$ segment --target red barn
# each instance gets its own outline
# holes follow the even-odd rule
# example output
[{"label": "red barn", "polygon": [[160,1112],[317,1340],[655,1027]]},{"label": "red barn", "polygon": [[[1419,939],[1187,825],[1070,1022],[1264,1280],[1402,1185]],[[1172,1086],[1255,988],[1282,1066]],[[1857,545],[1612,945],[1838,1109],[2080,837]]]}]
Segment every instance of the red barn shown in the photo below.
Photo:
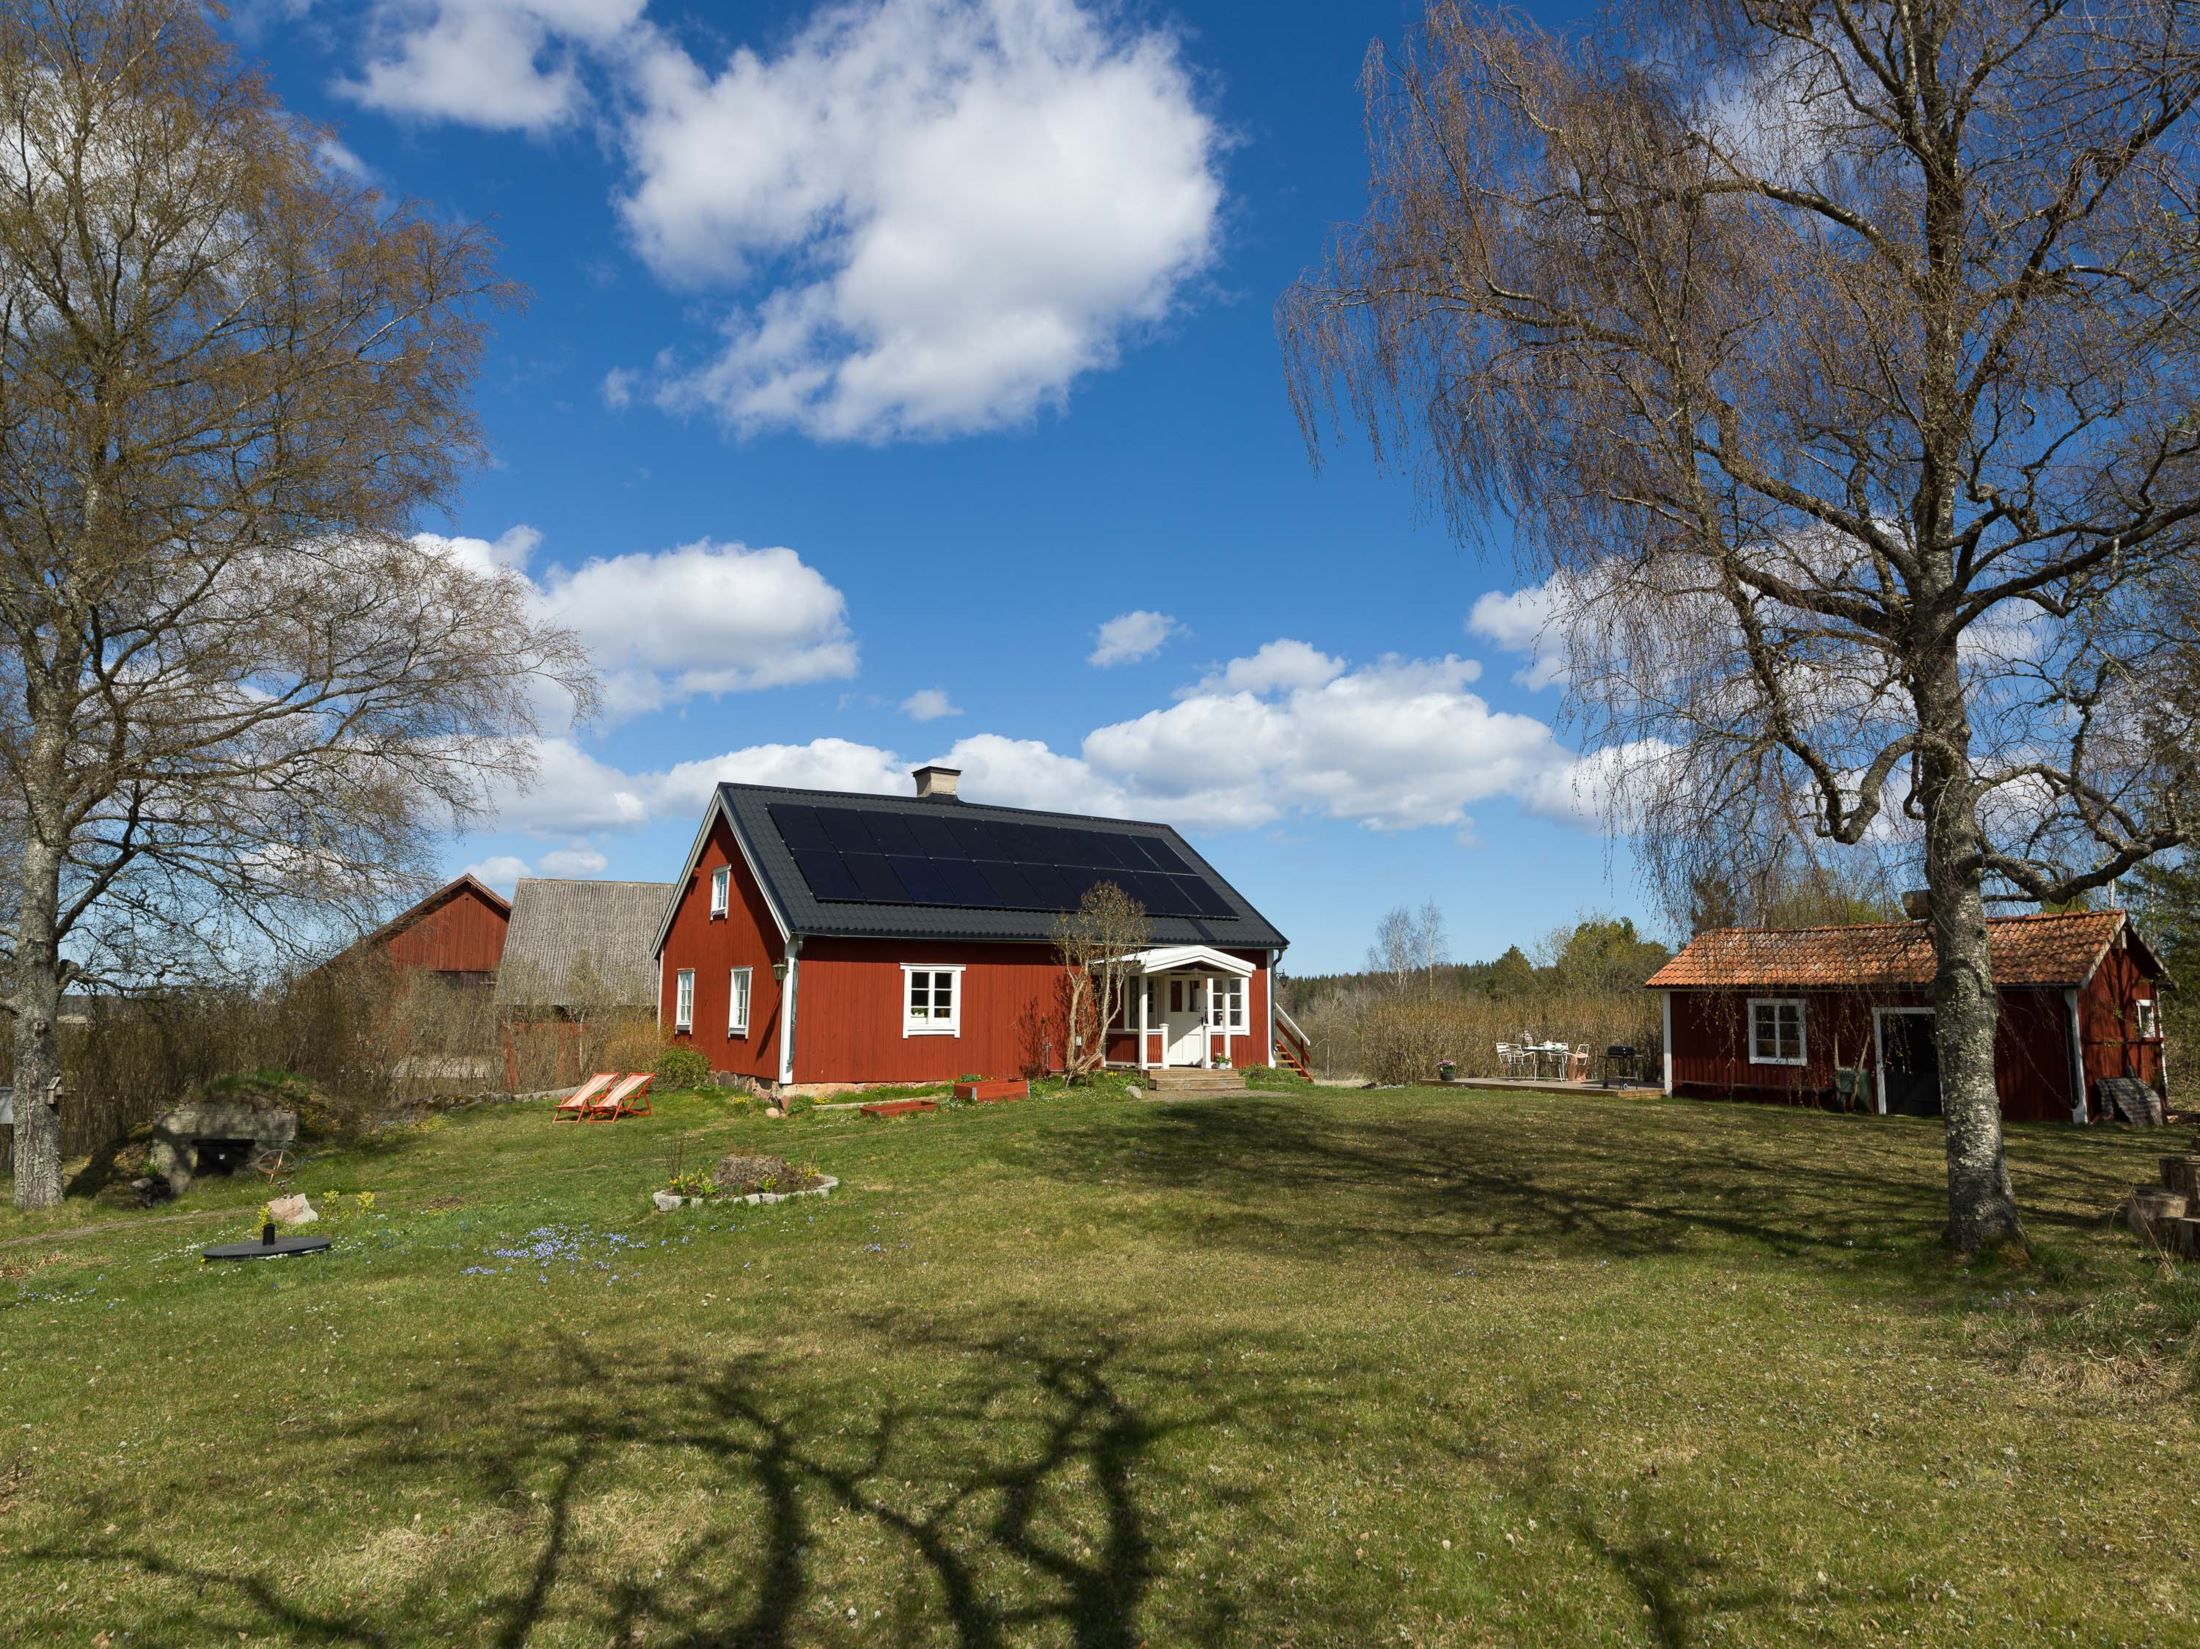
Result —
[{"label": "red barn", "polygon": [[502,959],[511,910],[509,902],[471,875],[462,875],[351,945],[344,954],[348,959],[377,954],[401,972],[433,974],[452,983],[489,987],[495,981]]},{"label": "red barn", "polygon": [[1063,970],[1052,949],[1054,922],[1094,885],[1112,880],[1147,908],[1153,945],[1134,960],[1145,979],[1109,1039],[1109,1062],[1134,1067],[1275,1064],[1270,978],[1287,941],[1169,826],[974,804],[957,799],[955,769],[919,768],[913,798],[722,784],[713,796],[657,933],[660,1025],[722,1070],[772,1085],[839,1085],[1010,1076],[1063,1066],[1058,1000]]},{"label": "red barn", "polygon": [[[1903,1114],[1938,1115],[1940,1102],[1929,990],[1935,967],[1926,923],[1904,922],[1787,930],[1727,929],[1700,934],[1647,982],[1664,1000],[1664,1086],[1668,1093],[1800,1102],[1833,1102],[1837,1068],[1861,1071],[1865,1108]],[[2087,1120],[2104,1116],[2100,1083],[2129,1077],[2166,1099],[2166,1069],[2158,997],[2164,969],[2121,910],[1990,918],[1989,943],[1999,1002],[1995,1073],[2004,1116],[2011,1120]]]}]

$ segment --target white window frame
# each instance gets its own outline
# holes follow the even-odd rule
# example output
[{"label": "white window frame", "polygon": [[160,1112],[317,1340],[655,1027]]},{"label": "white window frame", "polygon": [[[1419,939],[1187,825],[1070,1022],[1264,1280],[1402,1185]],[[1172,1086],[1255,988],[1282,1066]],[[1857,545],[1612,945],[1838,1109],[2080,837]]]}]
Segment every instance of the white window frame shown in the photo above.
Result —
[{"label": "white window frame", "polygon": [[728,1038],[746,1038],[750,1028],[753,975],[752,967],[742,966],[729,969],[729,1009]]},{"label": "white window frame", "polygon": [[[1807,1064],[1807,1001],[1801,998],[1749,998],[1746,1006],[1749,1064],[1799,1067]],[[1778,1010],[1789,1006],[1795,1010],[1797,1037],[1797,1054],[1793,1057],[1781,1057],[1777,1051],[1779,1045]],[[1774,1053],[1761,1053],[1758,1035],[1758,1012],[1760,1008],[1774,1009],[1772,1045]]]},{"label": "white window frame", "polygon": [[1212,1009],[1208,1028],[1236,1035],[1246,1031],[1246,982],[1241,976],[1217,975],[1212,980]]},{"label": "white window frame", "polygon": [[2141,1039],[2154,1039],[2161,1035],[2159,1017],[2158,1000],[2150,999],[2136,999],[2136,1035]]},{"label": "white window frame", "polygon": [[726,917],[730,908],[730,885],[731,869],[729,864],[715,869],[711,876],[709,914],[714,920]]},{"label": "white window frame", "polygon": [[693,1018],[695,992],[695,971],[691,969],[677,970],[675,981],[674,1030],[678,1032],[692,1032]]},{"label": "white window frame", "polygon": [[[904,1037],[933,1035],[959,1036],[963,1002],[962,965],[912,964],[901,964],[903,978],[900,1001]],[[936,996],[938,975],[953,975],[949,988],[949,1012],[945,1021],[935,1018],[917,1019],[911,1012],[910,997],[913,975],[922,973],[934,980],[926,989]]]}]

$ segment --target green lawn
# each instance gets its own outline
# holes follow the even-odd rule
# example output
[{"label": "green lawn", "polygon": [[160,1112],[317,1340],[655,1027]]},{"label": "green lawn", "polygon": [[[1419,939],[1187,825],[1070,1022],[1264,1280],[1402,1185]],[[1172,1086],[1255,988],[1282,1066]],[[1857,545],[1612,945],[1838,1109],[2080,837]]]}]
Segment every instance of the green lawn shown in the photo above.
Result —
[{"label": "green lawn", "polygon": [[[1061,1096],[882,1123],[830,1112],[774,1123],[689,1095],[617,1126],[552,1125],[541,1108],[471,1111],[300,1170],[305,1190],[373,1190],[374,1208],[332,1221],[333,1255],[240,1267],[200,1264],[199,1244],[246,1232],[256,1187],[193,1192],[236,1213],[195,1224],[85,1207],[1,1225],[0,1293],[0,1639],[39,1644],[1638,1644],[2191,1644],[2200,1641],[2200,1424],[2193,1346],[2200,1285],[2150,1264],[2106,1215],[2168,1141],[2110,1130],[2020,1129],[2011,1152],[2043,1263],[2032,1271],[1965,1272],[1933,1251],[1941,1145],[1929,1125],[1675,1102],[1426,1090],[1268,1094],[1199,1103]],[[679,1141],[690,1169],[737,1143],[817,1162],[842,1191],[766,1209],[648,1212]],[[120,1217],[122,1230],[65,1238],[63,1227]]]}]

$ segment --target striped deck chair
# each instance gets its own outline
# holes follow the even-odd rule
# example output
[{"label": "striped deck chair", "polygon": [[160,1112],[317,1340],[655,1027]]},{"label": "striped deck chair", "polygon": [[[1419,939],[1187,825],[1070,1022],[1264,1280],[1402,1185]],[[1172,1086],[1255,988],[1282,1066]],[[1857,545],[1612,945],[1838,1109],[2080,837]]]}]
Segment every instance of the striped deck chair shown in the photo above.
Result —
[{"label": "striped deck chair", "polygon": [[623,1116],[642,1116],[652,1114],[646,1097],[654,1076],[649,1073],[625,1075],[613,1087],[591,1103],[585,1114],[585,1120],[614,1121]]},{"label": "striped deck chair", "polygon": [[593,1075],[554,1108],[553,1119],[579,1120],[610,1086],[618,1080],[618,1072],[606,1072]]}]

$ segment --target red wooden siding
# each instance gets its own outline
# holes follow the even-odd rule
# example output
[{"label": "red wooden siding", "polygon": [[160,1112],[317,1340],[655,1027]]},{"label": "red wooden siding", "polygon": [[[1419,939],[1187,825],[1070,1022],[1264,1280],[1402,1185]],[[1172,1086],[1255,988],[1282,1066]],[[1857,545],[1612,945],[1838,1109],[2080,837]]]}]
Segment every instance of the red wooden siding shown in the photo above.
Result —
[{"label": "red wooden siding", "polygon": [[[801,953],[794,1080],[801,1082],[941,1081],[968,1074],[989,1078],[1014,1077],[1034,1068],[1060,1069],[1059,964],[1050,946],[1038,944],[819,939],[807,942]],[[964,967],[958,1035],[903,1035],[903,965]],[[1265,1058],[1266,975],[1262,967],[1248,983],[1248,1031],[1229,1039],[1233,1064],[1250,1064]],[[1135,1036],[1119,1031],[1109,1038],[1109,1057],[1124,1062],[1134,1059]]]},{"label": "red wooden siding", "polygon": [[[776,924],[722,817],[715,817],[695,869],[680,893],[662,957],[659,1022],[670,1034],[675,1019],[677,971],[692,968],[696,975],[692,1031],[672,1034],[674,1042],[700,1050],[714,1069],[772,1081],[779,1077],[780,989],[770,970],[785,954]],[[751,968],[750,1024],[746,1037],[728,1035],[732,968]],[[729,912],[715,919],[709,913],[711,879],[717,867],[732,866]],[[809,1009],[807,956],[798,993],[798,1013],[806,1022]]]},{"label": "red wooden siding", "polygon": [[[1751,991],[1672,990],[1671,1075],[1674,1092],[1696,1096],[1828,1102],[1833,1094],[1835,1061],[1866,1070],[1866,1105],[1876,1108],[1878,1059],[1873,1029],[1874,1009],[1930,1007],[1925,992],[1807,991],[1767,987]],[[1996,1082],[2005,1117],[2014,1121],[2065,1121],[2074,1117],[2068,1007],[2063,990],[2049,988],[2005,988],[2000,992],[1995,1054]],[[2161,1043],[2136,1038],[2136,1001],[2152,997],[2156,987],[2121,944],[2078,997],[2089,1103],[2093,1083],[2105,1075],[2134,1075],[2160,1088]],[[1747,1003],[1752,998],[1800,998],[1806,1005],[1805,1066],[1756,1064],[1749,1062]]]},{"label": "red wooden siding", "polygon": [[508,921],[506,910],[493,904],[474,888],[460,884],[447,899],[381,941],[377,947],[392,964],[400,969],[493,978],[501,961]]},{"label": "red wooden siding", "polygon": [[2080,996],[2082,1039],[2089,1097],[2095,1083],[2107,1077],[2134,1077],[2164,1093],[2164,1046],[2159,1036],[2142,1039],[2138,1033],[2138,1003],[2159,1000],[2160,985],[2146,974],[2125,933],[2112,947]]}]

